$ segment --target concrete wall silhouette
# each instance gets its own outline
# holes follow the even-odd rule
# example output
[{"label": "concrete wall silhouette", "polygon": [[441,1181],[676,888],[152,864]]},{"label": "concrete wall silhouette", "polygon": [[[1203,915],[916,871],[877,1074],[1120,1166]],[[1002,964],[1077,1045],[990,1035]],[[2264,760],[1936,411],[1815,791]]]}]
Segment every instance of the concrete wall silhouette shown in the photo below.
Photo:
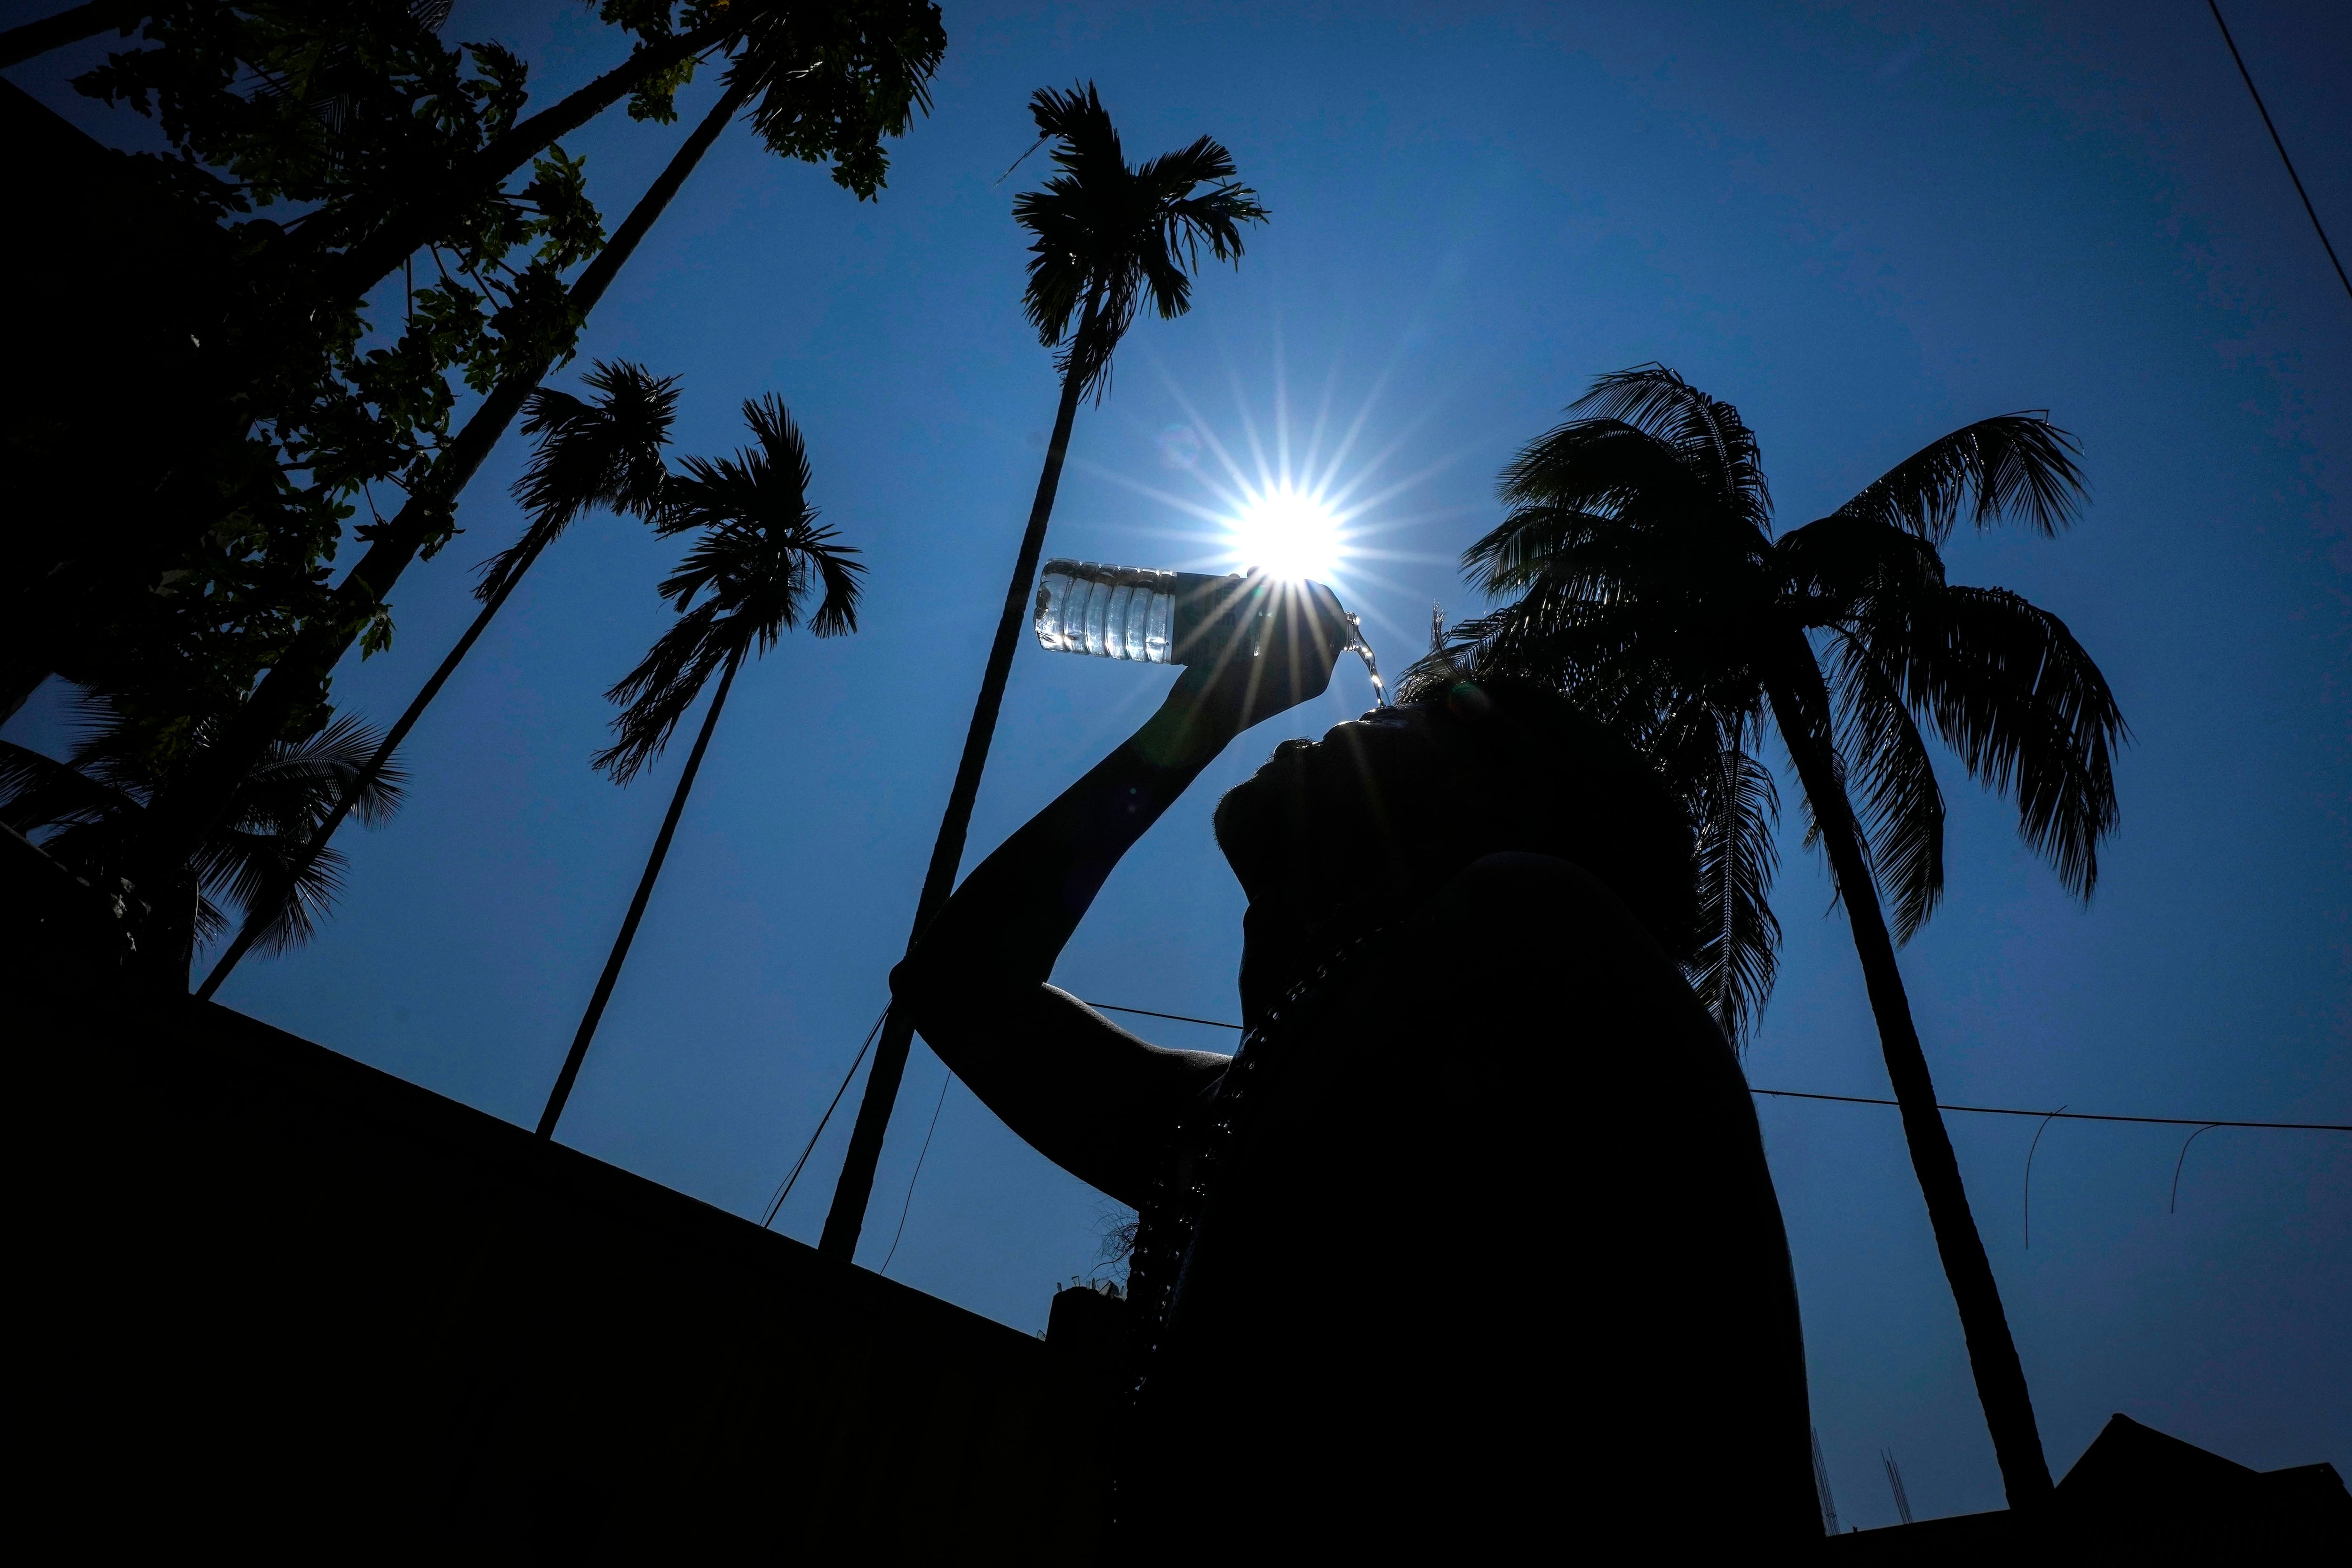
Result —
[{"label": "concrete wall silhouette", "polygon": [[18,1006],[20,1206],[19,1298],[29,1304],[19,1429],[38,1434],[25,1508],[88,1546],[218,1541],[329,1556],[457,1549],[531,1559],[684,1554],[844,1560],[1076,1561],[1090,1556],[1103,1491],[1087,1392],[1037,1340],[871,1274],[822,1264],[812,1248],[223,1008],[175,1001],[100,1017],[88,1004]]}]

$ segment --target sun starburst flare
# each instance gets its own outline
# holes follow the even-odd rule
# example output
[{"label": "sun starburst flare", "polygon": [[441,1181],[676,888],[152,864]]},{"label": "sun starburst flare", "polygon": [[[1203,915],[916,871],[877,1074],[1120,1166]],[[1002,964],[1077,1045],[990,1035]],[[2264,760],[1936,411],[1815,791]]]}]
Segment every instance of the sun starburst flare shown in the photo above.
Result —
[{"label": "sun starburst flare", "polygon": [[1174,517],[1167,523],[1130,523],[1119,531],[1138,536],[1136,547],[1118,555],[1164,569],[1214,573],[1258,571],[1284,583],[1315,582],[1331,589],[1348,610],[1376,701],[1386,702],[1386,690],[1370,653],[1374,641],[1393,647],[1418,647],[1424,624],[1417,612],[1407,623],[1384,615],[1383,600],[1420,595],[1384,570],[1405,565],[1453,565],[1453,556],[1399,548],[1396,536],[1474,509],[1400,508],[1398,503],[1458,458],[1457,453],[1401,476],[1389,466],[1431,409],[1416,408],[1378,442],[1369,440],[1388,374],[1374,375],[1353,416],[1337,415],[1334,405],[1342,371],[1335,364],[1309,416],[1295,426],[1279,346],[1274,355],[1271,421],[1261,423],[1236,376],[1232,442],[1164,370],[1161,380],[1181,416],[1150,433],[1165,480],[1154,485],[1134,471],[1073,460],[1075,465],[1146,498]]},{"label": "sun starburst flare", "polygon": [[1245,490],[1227,526],[1234,564],[1242,571],[1259,571],[1282,579],[1327,581],[1337,573],[1345,547],[1341,520],[1322,495],[1282,482],[1265,489]]}]

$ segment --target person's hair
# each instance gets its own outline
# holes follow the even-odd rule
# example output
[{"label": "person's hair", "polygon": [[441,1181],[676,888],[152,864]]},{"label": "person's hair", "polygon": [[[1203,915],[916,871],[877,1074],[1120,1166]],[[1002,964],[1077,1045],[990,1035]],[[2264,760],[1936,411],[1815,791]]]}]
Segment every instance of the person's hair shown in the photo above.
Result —
[{"label": "person's hair", "polygon": [[1482,677],[1418,680],[1407,704],[1426,715],[1456,774],[1454,789],[1476,796],[1456,802],[1448,812],[1467,851],[1480,855],[1513,851],[1550,855],[1577,863],[1611,889],[1673,958],[1687,962],[1696,942],[1697,920],[1694,838],[1687,813],[1655,772],[1628,743],[1552,689],[1521,679]]}]

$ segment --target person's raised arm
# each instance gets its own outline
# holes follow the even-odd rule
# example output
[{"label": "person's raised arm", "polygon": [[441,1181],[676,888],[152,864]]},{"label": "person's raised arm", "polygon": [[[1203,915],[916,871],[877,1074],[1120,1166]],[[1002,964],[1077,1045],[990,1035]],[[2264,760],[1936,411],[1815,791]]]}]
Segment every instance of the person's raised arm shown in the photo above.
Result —
[{"label": "person's raised arm", "polygon": [[1242,729],[1324,691],[1349,631],[1328,591],[1311,585],[1286,598],[1259,658],[1190,665],[1146,725],[1012,837],[973,871],[893,975],[894,1005],[912,1009],[914,1025],[950,1068],[1021,1137],[1074,1174],[1129,1205],[1142,1198],[1158,1152],[1183,1109],[1225,1065],[1222,1055],[1156,1048],[1046,983],[1059,953],[1120,858]]}]

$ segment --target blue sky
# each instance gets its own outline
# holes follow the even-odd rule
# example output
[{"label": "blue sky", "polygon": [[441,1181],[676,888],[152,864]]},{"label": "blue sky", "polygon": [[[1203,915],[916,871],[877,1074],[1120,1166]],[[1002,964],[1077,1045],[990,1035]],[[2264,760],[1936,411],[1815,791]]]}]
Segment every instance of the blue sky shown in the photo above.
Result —
[{"label": "blue sky", "polygon": [[[1104,405],[1082,412],[1047,552],[1166,566],[1212,564],[1214,453],[1358,430],[1334,479],[1368,501],[1340,586],[1393,666],[1418,650],[1432,605],[1475,610],[1454,562],[1495,519],[1494,473],[1600,371],[1660,359],[1738,407],[1759,433],[1783,522],[1811,519],[1942,430],[1993,412],[2042,407],[2081,438],[2094,502],[2070,535],[1957,537],[1954,580],[2011,586],[2064,617],[2109,673],[2136,735],[2118,769],[2124,821],[2086,911],[2017,843],[2012,813],[1941,760],[1952,812],[1948,904],[1903,955],[1923,1038],[1947,1101],[2171,1116],[2352,1122],[2351,313],[2202,5],[981,6],[951,3],[935,112],[896,147],[889,187],[868,205],[730,131],[619,279],[583,346],[683,377],[680,451],[732,448],[743,397],[777,392],[807,430],[818,505],[873,567],[861,634],[787,641],[742,677],[564,1125],[566,1142],[739,1213],[758,1215],[880,1008],[945,794],[1053,412],[1052,367],[1017,311],[1024,248],[1008,216],[1032,89],[1094,79],[1138,158],[1213,133],[1275,213],[1239,268],[1204,275],[1189,319],[1138,325]],[[225,1002],[500,1116],[534,1121],[649,846],[684,750],[625,792],[588,771],[609,711],[601,698],[664,623],[652,586],[677,550],[614,520],[591,520],[550,552],[411,742],[412,801],[389,826],[344,837],[353,862],[343,910],[303,954],[240,969]],[[2032,1121],[1949,1118],[2057,1468],[2116,1410],[2257,1467],[2352,1459],[2352,1138],[2219,1130],[2196,1142],[2167,1212],[2183,1129],[2054,1122],[2034,1157],[2032,1250],[2021,1211]],[[1999,1506],[1999,1479],[1892,1110],[1769,1100],[1760,1108],[1803,1294],[1817,1424],[1847,1520],[1894,1521],[1877,1453],[1893,1450],[1921,1516]],[[1023,1329],[1041,1327],[1054,1282],[1094,1268],[1105,1200],[1026,1151],[960,1087],[949,1088],[890,1274]],[[1092,999],[1232,1018],[1241,899],[1209,840],[1209,807],[1285,733],[1314,733],[1370,701],[1352,668],[1320,705],[1238,743],[1118,869],[1056,975]],[[1887,1091],[1853,953],[1821,868],[1787,836],[1782,980],[1747,1062],[1757,1084],[1868,1096]],[[1139,721],[1168,676],[1024,648],[1017,660],[967,865]],[[2231,21],[2322,215],[2352,239],[2352,128],[2330,83],[2352,79],[2352,12],[2236,0]],[[394,649],[339,676],[338,699],[380,722],[393,717],[470,614],[466,567],[516,532],[511,441],[467,492],[457,544],[400,584]],[[619,52],[579,5],[460,4],[447,36],[499,38],[526,56],[541,96],[583,81]],[[877,1186],[862,1262],[887,1251],[945,1070],[919,1045]],[[685,132],[611,120],[570,142],[614,223]],[[132,145],[140,132],[62,89],[63,55],[9,74],[98,135]],[[846,1130],[835,1125],[779,1224],[813,1240]],[[1494,1275],[1540,1288],[1604,1260],[1497,1257]],[[11,738],[55,744],[54,703],[12,722]],[[1215,1047],[1227,1037],[1169,1024],[1159,1038]],[[1562,1105],[1563,1141],[1609,1108]]]}]

